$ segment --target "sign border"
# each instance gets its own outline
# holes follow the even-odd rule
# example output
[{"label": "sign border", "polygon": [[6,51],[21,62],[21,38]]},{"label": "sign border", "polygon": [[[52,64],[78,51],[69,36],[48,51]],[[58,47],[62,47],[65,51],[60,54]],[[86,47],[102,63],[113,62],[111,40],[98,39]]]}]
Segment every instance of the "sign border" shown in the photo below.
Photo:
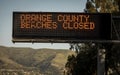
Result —
[{"label": "sign border", "polygon": [[[70,13],[70,14],[74,13],[77,14],[75,13],[80,14],[91,14],[89,15],[95,14],[93,15],[102,14],[110,14],[111,18],[111,23],[109,23],[112,24],[112,15],[109,13],[87,13],[73,12],[13,12],[13,27],[12,38],[12,42],[41,42],[45,43],[50,42],[59,43],[63,43],[76,42],[76,43],[83,42],[113,42],[111,39],[112,37],[112,29],[111,25],[110,26],[110,30],[111,28],[110,33],[108,36],[110,36],[110,39],[106,39],[104,40],[105,39],[98,40],[100,39],[96,40],[88,40],[84,39],[86,40],[75,39],[77,40],[73,39],[69,39],[65,38],[66,39],[58,38],[49,38],[51,39],[45,38],[17,38],[13,35],[15,35],[14,32],[14,14],[17,13],[55,13],[62,14],[66,13],[64,14]],[[114,40],[115,43],[116,40]]]}]

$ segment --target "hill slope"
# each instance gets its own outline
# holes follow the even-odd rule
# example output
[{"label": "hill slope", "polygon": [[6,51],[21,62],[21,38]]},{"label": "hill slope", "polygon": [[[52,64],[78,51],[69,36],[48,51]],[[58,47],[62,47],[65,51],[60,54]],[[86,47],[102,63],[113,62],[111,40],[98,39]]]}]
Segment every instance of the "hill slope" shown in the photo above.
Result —
[{"label": "hill slope", "polygon": [[0,69],[14,69],[28,71],[32,70],[33,71],[38,71],[34,73],[34,74],[38,72],[39,70],[39,73],[47,75],[56,75],[57,72],[57,75],[61,75],[62,71],[64,68],[65,64],[67,60],[68,55],[75,53],[69,50],[61,50],[45,49],[40,49],[24,48],[20,48],[6,47],[0,46]]}]

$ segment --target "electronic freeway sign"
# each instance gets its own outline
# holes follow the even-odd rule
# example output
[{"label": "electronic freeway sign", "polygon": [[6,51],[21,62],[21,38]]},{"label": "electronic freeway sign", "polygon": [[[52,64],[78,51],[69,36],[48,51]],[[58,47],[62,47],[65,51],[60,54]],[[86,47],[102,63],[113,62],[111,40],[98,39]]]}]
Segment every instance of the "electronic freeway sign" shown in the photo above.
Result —
[{"label": "electronic freeway sign", "polygon": [[13,42],[42,42],[40,41],[50,42],[50,40],[54,42],[78,42],[82,40],[83,41],[87,41],[92,40],[90,41],[99,40],[110,40],[111,38],[111,14],[107,13],[86,13],[68,12],[13,12]]}]

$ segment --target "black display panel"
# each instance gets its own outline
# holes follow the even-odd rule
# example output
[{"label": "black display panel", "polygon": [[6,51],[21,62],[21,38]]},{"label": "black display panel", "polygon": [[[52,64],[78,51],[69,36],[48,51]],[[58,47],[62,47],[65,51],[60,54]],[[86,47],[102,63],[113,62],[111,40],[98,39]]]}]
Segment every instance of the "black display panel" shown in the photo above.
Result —
[{"label": "black display panel", "polygon": [[[54,41],[57,40],[65,40],[69,42],[69,41],[76,40],[81,40],[85,41],[90,40],[110,40],[111,38],[111,14],[107,13],[86,13],[68,12],[13,12],[13,41],[16,42],[21,39],[27,39],[26,41],[30,42],[27,40],[30,39],[53,39]],[[26,40],[22,41],[25,42],[25,41]]]}]

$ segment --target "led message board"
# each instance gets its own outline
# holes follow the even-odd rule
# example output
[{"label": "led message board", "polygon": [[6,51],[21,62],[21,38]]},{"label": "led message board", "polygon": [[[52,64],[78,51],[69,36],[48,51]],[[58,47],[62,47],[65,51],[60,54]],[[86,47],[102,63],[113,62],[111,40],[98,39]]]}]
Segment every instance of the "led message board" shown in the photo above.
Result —
[{"label": "led message board", "polygon": [[[24,40],[21,42],[32,42],[29,40],[34,40],[32,41],[39,39],[38,42],[41,41],[49,39],[50,40],[54,40],[53,42],[60,40],[60,41],[65,40],[64,42],[68,42],[71,41],[76,40],[76,42],[82,40],[110,40],[111,38],[111,14],[107,13],[77,13],[71,12],[73,13],[67,12],[13,12],[13,42],[18,42],[20,40]],[[48,40],[47,42],[49,42]],[[41,39],[43,40],[40,40]]]}]

